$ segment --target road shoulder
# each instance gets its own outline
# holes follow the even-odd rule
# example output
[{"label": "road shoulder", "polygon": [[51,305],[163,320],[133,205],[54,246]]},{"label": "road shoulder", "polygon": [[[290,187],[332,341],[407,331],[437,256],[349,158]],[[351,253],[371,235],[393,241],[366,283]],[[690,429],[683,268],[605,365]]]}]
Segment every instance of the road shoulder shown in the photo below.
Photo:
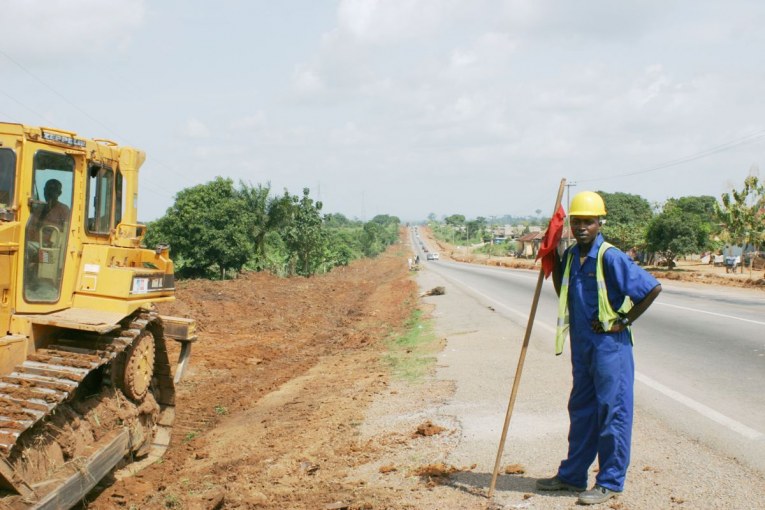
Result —
[{"label": "road shoulder", "polygon": [[[371,405],[362,433],[370,437],[415,429],[417,424],[429,420],[447,429],[444,434],[422,441],[393,444],[378,463],[402,466],[398,476],[413,483],[409,488],[423,508],[487,508],[486,493],[492,473],[525,326],[503,318],[478,297],[460,289],[425,268],[416,278],[422,292],[443,285],[446,294],[422,299],[432,310],[430,314],[435,333],[444,342],[433,372],[422,384],[412,385],[393,380],[390,395],[381,395]],[[633,438],[633,454],[626,490],[610,508],[730,508],[765,508],[765,481],[762,474],[677,432],[641,407],[636,408]],[[565,408],[570,385],[570,363],[567,356],[553,356],[544,331],[532,335],[502,460],[493,505],[498,508],[570,509],[577,501],[571,493],[540,493],[533,488],[535,479],[552,475],[565,452],[568,420]],[[451,474],[433,479],[424,492],[411,473],[425,465],[440,465]],[[520,474],[503,474],[506,467],[514,467]],[[592,485],[597,467],[596,462],[589,477]],[[637,386],[636,392],[647,391]]]}]

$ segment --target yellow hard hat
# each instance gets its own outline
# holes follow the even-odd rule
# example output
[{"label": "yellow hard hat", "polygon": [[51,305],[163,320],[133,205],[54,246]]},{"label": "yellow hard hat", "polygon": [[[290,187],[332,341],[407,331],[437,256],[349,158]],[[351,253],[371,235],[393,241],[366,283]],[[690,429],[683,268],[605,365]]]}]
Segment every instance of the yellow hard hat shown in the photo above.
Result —
[{"label": "yellow hard hat", "polygon": [[606,215],[605,205],[601,196],[594,192],[588,191],[584,191],[575,195],[572,200],[570,205],[569,216],[602,216]]}]

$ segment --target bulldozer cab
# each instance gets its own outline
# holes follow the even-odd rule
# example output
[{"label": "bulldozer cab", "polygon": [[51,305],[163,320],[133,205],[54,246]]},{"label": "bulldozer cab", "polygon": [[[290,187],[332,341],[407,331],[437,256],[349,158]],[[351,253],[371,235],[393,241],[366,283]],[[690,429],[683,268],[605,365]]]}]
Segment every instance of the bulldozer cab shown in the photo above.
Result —
[{"label": "bulldozer cab", "polygon": [[50,303],[58,302],[61,296],[62,275],[64,274],[69,227],[71,223],[74,174],[74,162],[70,155],[39,151],[34,158],[31,195],[29,199],[30,214],[26,226],[26,240],[24,248],[24,268],[23,291],[24,300],[29,302]]},{"label": "bulldozer cab", "polygon": [[144,151],[103,139],[89,139],[64,130],[0,122],[0,334],[23,335],[39,346],[47,341],[35,333],[34,325],[44,321],[70,324],[74,317],[98,318],[112,324],[137,312],[174,299],[174,271],[168,248],[154,249],[142,245],[146,227],[137,221],[138,173],[145,159]]}]

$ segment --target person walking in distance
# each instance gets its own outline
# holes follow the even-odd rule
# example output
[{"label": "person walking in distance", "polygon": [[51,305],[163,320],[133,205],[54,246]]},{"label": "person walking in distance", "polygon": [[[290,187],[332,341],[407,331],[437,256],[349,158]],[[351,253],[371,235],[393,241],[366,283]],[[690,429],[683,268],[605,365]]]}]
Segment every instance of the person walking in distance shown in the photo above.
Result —
[{"label": "person walking in distance", "polygon": [[[567,249],[553,271],[553,282],[559,297],[559,313],[556,337],[556,355],[562,353],[566,335],[570,334],[573,385],[568,404],[570,422],[568,457],[562,461],[555,477],[536,480],[538,490],[571,490],[580,492],[578,502],[582,504],[599,504],[623,491],[630,456],[633,407],[634,370],[632,325],[653,302],[661,291],[661,286],[655,278],[637,265],[625,254],[605,241],[600,231],[606,213],[604,201],[597,193],[586,191],[577,194],[572,200],[569,215],[576,244]],[[588,471],[597,456],[599,465],[594,487],[587,491]]]}]

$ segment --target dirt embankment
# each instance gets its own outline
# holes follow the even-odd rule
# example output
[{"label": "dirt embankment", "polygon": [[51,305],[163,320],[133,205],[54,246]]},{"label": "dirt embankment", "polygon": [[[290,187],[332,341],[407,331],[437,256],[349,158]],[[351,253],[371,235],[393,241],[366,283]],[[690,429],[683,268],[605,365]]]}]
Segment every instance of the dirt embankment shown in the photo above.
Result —
[{"label": "dirt embankment", "polygon": [[401,328],[417,303],[416,285],[409,277],[400,247],[374,260],[364,260],[319,277],[282,279],[265,274],[249,274],[232,281],[180,281],[177,302],[162,309],[163,313],[194,317],[199,322],[199,342],[195,345],[190,370],[178,389],[176,425],[170,450],[162,462],[93,494],[87,509],[131,508],[350,508],[396,508],[396,491],[385,493],[349,478],[350,471],[376,457],[376,447],[360,442],[358,430],[370,399],[388,385],[389,371],[382,358],[388,334]]}]

